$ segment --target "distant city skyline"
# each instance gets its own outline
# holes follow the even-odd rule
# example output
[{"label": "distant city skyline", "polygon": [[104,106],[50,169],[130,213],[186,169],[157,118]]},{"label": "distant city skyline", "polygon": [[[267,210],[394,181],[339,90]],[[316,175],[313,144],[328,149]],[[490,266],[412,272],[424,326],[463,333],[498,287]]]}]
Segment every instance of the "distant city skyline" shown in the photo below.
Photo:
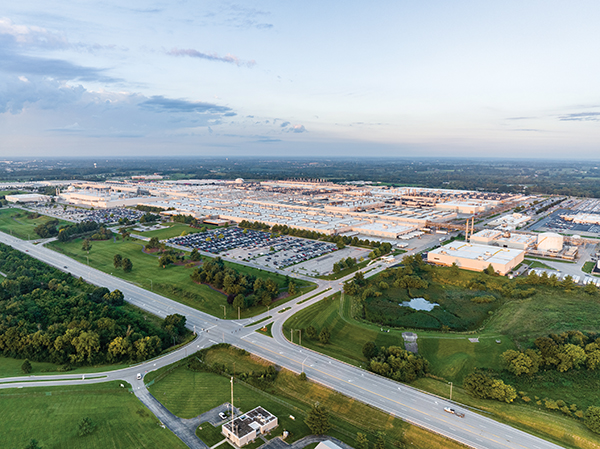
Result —
[{"label": "distant city skyline", "polygon": [[310,157],[415,157],[600,158],[600,72],[598,19],[600,4],[592,1],[472,2],[432,2],[388,1],[373,4],[365,2],[159,2],[79,2],[64,0],[57,5],[35,0],[5,4],[0,15],[0,157],[239,156]]}]

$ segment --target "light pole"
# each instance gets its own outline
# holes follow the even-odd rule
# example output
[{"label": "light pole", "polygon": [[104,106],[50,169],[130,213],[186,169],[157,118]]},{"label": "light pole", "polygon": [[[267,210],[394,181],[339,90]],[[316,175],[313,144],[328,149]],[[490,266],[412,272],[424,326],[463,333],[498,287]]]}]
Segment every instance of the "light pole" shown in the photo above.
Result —
[{"label": "light pole", "polygon": [[450,398],[448,399],[452,400],[452,393],[453,383],[451,382],[449,382],[450,386]]},{"label": "light pole", "polygon": [[86,255],[87,263],[89,267],[89,256]]},{"label": "light pole", "polygon": [[307,357],[303,360],[302,365],[302,372],[304,372],[304,364],[307,359],[309,356],[305,356]]},{"label": "light pole", "polygon": [[151,291],[153,291],[153,283],[152,279],[149,279],[148,277],[149,282],[150,280],[151,286]]},{"label": "light pole", "polygon": [[291,341],[293,344],[293,337],[294,329],[292,329],[290,330],[291,334]]},{"label": "light pole", "polygon": [[301,330],[303,329],[300,329],[296,330],[299,332],[299,344],[301,347]]},{"label": "light pole", "polygon": [[226,306],[224,305],[220,305],[223,307],[224,311],[224,319],[226,319]]},{"label": "light pole", "polygon": [[267,306],[268,311],[268,315],[267,318],[271,317],[270,316],[270,305]]},{"label": "light pole", "polygon": [[240,307],[238,307],[238,321],[240,319],[240,315],[241,311],[240,312]]}]

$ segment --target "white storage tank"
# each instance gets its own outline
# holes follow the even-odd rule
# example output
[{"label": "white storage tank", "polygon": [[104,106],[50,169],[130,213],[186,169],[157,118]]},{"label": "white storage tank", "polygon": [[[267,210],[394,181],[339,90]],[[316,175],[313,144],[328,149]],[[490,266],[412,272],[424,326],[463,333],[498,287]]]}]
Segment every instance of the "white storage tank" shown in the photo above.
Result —
[{"label": "white storage tank", "polygon": [[562,235],[555,233],[548,232],[538,235],[537,242],[537,246],[538,250],[543,251],[548,251],[557,252],[561,251],[563,247],[563,243],[564,239]]}]

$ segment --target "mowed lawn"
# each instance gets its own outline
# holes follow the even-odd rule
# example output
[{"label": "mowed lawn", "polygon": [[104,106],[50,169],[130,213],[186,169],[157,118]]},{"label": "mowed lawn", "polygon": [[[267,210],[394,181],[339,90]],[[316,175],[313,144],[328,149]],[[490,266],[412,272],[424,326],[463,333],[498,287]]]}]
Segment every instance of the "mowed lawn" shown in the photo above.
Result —
[{"label": "mowed lawn", "polygon": [[[0,231],[13,235],[13,236],[24,240],[30,239],[30,240],[40,238],[33,230],[39,225],[55,219],[56,218],[45,216],[41,216],[35,219],[26,218],[27,211],[16,208],[0,208]],[[58,227],[70,224],[70,223],[59,219]]]},{"label": "mowed lawn", "polygon": [[[2,415],[0,422],[0,446],[7,448],[24,448],[33,437],[43,449],[65,448],[96,448],[100,449],[111,448],[187,448],[170,430],[161,428],[158,421],[138,399],[125,388],[120,387],[119,381],[93,385],[0,390],[0,408]],[[78,424],[83,417],[88,417],[97,425],[92,434],[84,437],[78,436]]]},{"label": "mowed lawn", "polygon": [[[155,237],[161,240],[167,239],[179,236],[183,233],[188,234],[199,233],[201,229],[193,228],[186,224],[173,222],[174,223],[161,223],[161,227],[162,226],[168,227],[166,229],[162,229],[150,231],[146,231],[142,232],[140,231],[132,230],[131,233],[139,235],[150,238]],[[216,227],[212,225],[202,225],[208,229],[212,229]]]},{"label": "mowed lawn", "polygon": [[[462,446],[418,428],[411,426],[392,416],[310,381],[300,381],[297,375],[286,370],[281,370],[269,393],[249,387],[239,382],[234,383],[234,405],[245,412],[259,405],[277,416],[279,420],[279,427],[273,431],[272,436],[278,436],[285,430],[291,433],[286,442],[291,442],[310,434],[310,430],[304,423],[305,415],[316,401],[328,409],[333,427],[328,434],[354,446],[357,432],[367,433],[373,444],[375,432],[380,431],[386,432],[387,448],[404,435],[409,447],[422,448],[457,448]],[[178,416],[193,417],[216,406],[230,401],[230,381],[228,377],[215,374],[193,372],[182,366],[171,371],[150,387],[151,393],[171,411]],[[235,362],[235,370],[263,370],[268,363],[249,355],[242,355],[234,348],[216,348],[209,351],[205,359],[208,363],[222,363],[233,370]],[[198,433],[209,444],[215,444],[219,439],[218,432],[206,423]],[[296,418],[291,420],[290,415]]]},{"label": "mowed lawn", "polygon": [[[292,329],[305,329],[310,326],[316,327],[317,333],[326,326],[331,334],[330,342],[324,346],[316,340],[309,340],[306,335],[302,335],[302,345],[354,365],[359,366],[367,364],[367,360],[362,353],[362,348],[366,342],[373,341],[378,346],[404,346],[401,331],[358,322],[349,318],[351,303],[350,299],[346,295],[342,303],[340,299],[340,294],[336,294],[300,311],[288,319],[284,324],[284,334],[289,340]],[[294,342],[298,343],[298,332],[295,332]]]},{"label": "mowed lawn", "polygon": [[[68,242],[53,241],[47,246],[85,264],[89,261],[90,266],[136,284],[143,288],[150,290],[189,306],[218,317],[223,317],[223,306],[226,306],[227,318],[237,319],[237,311],[227,304],[227,296],[205,285],[199,285],[192,281],[190,277],[194,268],[172,265],[165,268],[159,267],[157,255],[143,253],[144,242],[136,239],[130,239],[123,241],[118,235],[111,239],[104,241],[93,241],[89,255],[81,249],[82,245],[82,239],[78,239]],[[239,272],[249,274],[266,279],[272,279],[283,288],[285,281],[285,277],[277,274],[226,262]],[[113,257],[118,253],[124,258],[129,258],[134,266],[130,273],[126,273],[120,268],[116,269],[113,264]],[[267,310],[265,306],[258,306],[241,312],[241,318],[253,316]],[[317,286],[301,280],[294,280],[301,289],[295,297]],[[293,298],[287,298],[273,303],[277,305]]]},{"label": "mowed lawn", "polygon": [[600,295],[591,296],[578,289],[570,293],[564,292],[556,289],[552,290],[540,287],[538,293],[530,298],[508,302],[497,311],[486,327],[486,331],[490,333],[507,335],[515,341],[527,343],[541,336],[546,336],[551,333],[559,333],[570,330],[575,330],[585,332],[600,332],[600,324],[598,318],[600,314]]},{"label": "mowed lawn", "polygon": [[[76,368],[67,372],[58,372],[59,365],[47,362],[42,362],[30,361],[32,368],[30,375],[59,374],[66,374],[89,373],[112,370],[116,370],[130,366],[126,364],[112,365],[90,366]],[[20,370],[25,359],[16,359],[8,357],[0,356],[0,378],[22,376],[26,375]]]},{"label": "mowed lawn", "polygon": [[[425,357],[430,363],[431,373],[452,382],[462,383],[464,377],[471,373],[475,367],[482,368],[488,368],[498,370],[502,369],[500,356],[504,351],[517,348],[510,338],[502,336],[480,336],[476,335],[460,336],[434,336],[427,334],[418,338],[419,353]],[[474,338],[478,337],[479,343],[471,343],[468,338]],[[501,343],[496,343],[497,339]]]}]

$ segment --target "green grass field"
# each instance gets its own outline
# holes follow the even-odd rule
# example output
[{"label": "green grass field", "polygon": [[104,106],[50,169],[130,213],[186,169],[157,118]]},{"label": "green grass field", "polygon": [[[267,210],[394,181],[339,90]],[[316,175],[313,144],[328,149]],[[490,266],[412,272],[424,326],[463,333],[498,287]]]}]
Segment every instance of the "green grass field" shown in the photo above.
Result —
[{"label": "green grass field", "polygon": [[[91,385],[0,390],[0,408],[2,412],[0,423],[1,446],[8,448],[21,448],[26,446],[33,437],[43,449],[65,448],[124,448],[187,448],[171,431],[160,427],[158,421],[135,396],[119,386],[120,381],[106,383]],[[96,426],[92,434],[84,437],[78,436],[77,426],[82,417],[89,417]]]},{"label": "green grass field", "polygon": [[[39,218],[33,219],[26,218],[27,211],[16,208],[2,208],[0,211],[0,231],[13,235],[15,237],[25,240],[37,239],[40,237],[34,232],[34,228],[38,225],[54,219],[54,218],[46,216],[40,216]],[[58,226],[70,224],[70,223],[59,219],[59,224]]]},{"label": "green grass field", "polygon": [[587,262],[585,262],[582,268],[582,271],[589,274],[590,273],[591,273],[597,263],[590,261]]},{"label": "green grass field", "polygon": [[[479,400],[467,395],[460,387],[465,376],[475,367],[486,368],[502,372],[502,377],[519,391],[525,391],[532,399],[536,396],[556,400],[562,399],[569,404],[577,404],[580,410],[600,403],[600,395],[597,387],[600,383],[600,375],[583,370],[561,375],[553,372],[541,373],[533,378],[511,378],[503,371],[499,356],[506,350],[528,345],[537,337],[568,330],[599,331],[597,317],[600,313],[600,302],[598,296],[590,296],[578,290],[568,293],[538,286],[540,292],[532,298],[508,301],[502,305],[480,331],[461,334],[417,330],[419,351],[430,363],[433,378],[419,379],[412,385],[447,397],[449,392],[448,382],[454,382],[455,400],[493,413],[495,418],[571,447],[586,448],[599,447],[600,437],[593,434],[578,419],[566,417],[558,412],[550,412],[534,403],[527,404],[519,399],[513,405],[486,400]],[[290,339],[290,329],[307,328],[310,324],[319,330],[326,325],[331,333],[330,343],[325,345],[303,338],[303,345],[320,352],[358,366],[366,364],[361,349],[366,341],[375,341],[378,346],[403,345],[400,329],[385,329],[350,318],[351,301],[346,297],[342,303],[336,295],[303,310],[289,318],[284,325],[285,336]],[[480,343],[470,343],[469,338],[478,337]]]},{"label": "green grass field", "polygon": [[[74,374],[96,372],[121,369],[130,366],[125,364],[115,365],[107,365],[80,367],[67,372],[58,372],[59,365],[47,362],[40,362],[30,361],[32,368],[30,375],[41,375],[49,373],[56,374]],[[21,367],[25,359],[17,359],[0,356],[0,378],[20,376],[24,376]]]},{"label": "green grass field", "polygon": [[532,268],[538,268],[554,270],[554,268],[547,265],[543,263],[538,261],[525,259],[525,262],[528,263],[529,267]]},{"label": "green grass field", "polygon": [[[206,285],[200,285],[193,282],[190,277],[194,268],[173,265],[163,268],[158,266],[158,256],[142,252],[145,243],[135,239],[131,239],[123,241],[119,235],[114,239],[92,242],[92,248],[89,254],[89,263],[92,267],[134,283],[146,289],[151,290],[181,303],[218,317],[223,317],[223,306],[226,307],[227,319],[237,319],[238,315],[232,306],[228,305],[226,296]],[[87,253],[81,249],[82,243],[81,238],[68,242],[53,241],[47,246],[83,263],[87,263]],[[277,274],[227,262],[224,264],[231,266],[238,271],[266,279],[272,279],[282,287],[285,283],[285,277]],[[115,269],[113,265],[113,256],[118,253],[124,258],[128,258],[132,261],[133,269],[130,273],[126,273],[121,269]],[[274,302],[273,305],[279,305],[313,289],[316,285],[300,280],[294,279],[300,290],[296,295]],[[242,311],[241,318],[254,316],[268,310],[263,306],[258,306]]]},{"label": "green grass field", "polygon": [[[161,240],[167,239],[179,236],[183,233],[188,234],[199,233],[200,229],[190,227],[189,225],[182,223],[171,222],[173,223],[161,223],[162,226],[167,226],[167,229],[163,229],[152,231],[147,231],[143,232],[132,230],[131,233],[139,235],[150,238],[155,237]],[[212,229],[216,227],[212,225],[202,225],[208,229]]]},{"label": "green grass field", "polygon": [[[278,436],[285,430],[291,433],[286,442],[291,442],[311,433],[303,421],[310,406],[317,401],[329,410],[333,427],[329,434],[349,444],[355,444],[356,432],[368,433],[373,443],[375,431],[385,431],[388,448],[403,435],[409,447],[424,448],[457,448],[462,446],[450,441],[409,425],[394,417],[314,383],[299,380],[297,375],[282,369],[268,393],[237,381],[234,387],[234,405],[243,411],[247,411],[259,405],[277,416],[279,420],[279,427],[274,430],[271,436]],[[193,372],[182,366],[173,369],[149,388],[152,394],[176,415],[191,417],[230,400],[230,382],[228,377],[215,374]],[[236,349],[216,348],[209,351],[205,360],[209,363],[222,363],[236,371],[263,370],[268,363],[249,355],[240,355]],[[199,434],[209,444],[214,444],[222,439],[214,428],[205,424]],[[290,419],[290,415],[294,416],[295,420]]]}]

